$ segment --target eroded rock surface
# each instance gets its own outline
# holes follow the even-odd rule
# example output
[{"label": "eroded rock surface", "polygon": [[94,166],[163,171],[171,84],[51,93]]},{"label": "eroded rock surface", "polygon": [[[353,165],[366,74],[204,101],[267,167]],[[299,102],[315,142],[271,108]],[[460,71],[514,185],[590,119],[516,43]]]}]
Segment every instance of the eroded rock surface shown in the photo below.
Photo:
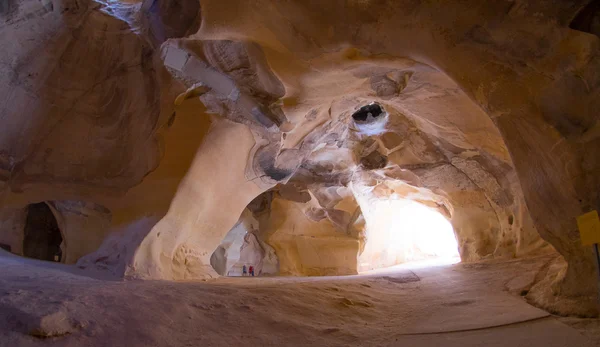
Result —
[{"label": "eroded rock surface", "polygon": [[[361,208],[374,199],[406,199],[436,209],[452,222],[464,262],[497,257],[509,258],[552,251],[551,246],[565,258],[567,267],[530,290],[532,302],[561,313],[594,315],[596,292],[591,250],[581,246],[574,217],[599,206],[600,127],[596,110],[600,102],[598,9],[588,1],[419,2],[411,1],[282,2],[226,0],[179,1],[114,2],[21,0],[1,11],[0,79],[0,172],[2,239],[19,240],[20,208],[41,201],[79,201],[108,209],[97,235],[104,235],[74,255],[83,267],[104,267],[118,274],[144,278],[180,279],[216,277],[210,259],[247,206],[261,224],[246,243],[274,247],[282,274],[312,275],[357,273],[372,229]],[[85,222],[76,222],[79,229],[90,229]]]}]

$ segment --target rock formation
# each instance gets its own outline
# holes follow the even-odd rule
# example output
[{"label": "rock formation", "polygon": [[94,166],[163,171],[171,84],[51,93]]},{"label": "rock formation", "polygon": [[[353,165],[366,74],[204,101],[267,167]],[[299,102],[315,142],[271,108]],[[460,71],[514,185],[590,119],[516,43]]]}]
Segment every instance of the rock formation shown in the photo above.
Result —
[{"label": "rock formation", "polygon": [[280,274],[315,275],[356,273],[371,250],[366,246],[376,231],[365,208],[377,200],[400,200],[420,203],[443,214],[453,225],[463,262],[495,257],[509,258],[556,250],[566,259],[566,268],[534,286],[527,297],[537,305],[562,314],[596,315],[596,289],[591,249],[581,246],[574,217],[600,207],[600,125],[596,107],[600,102],[600,45],[597,2],[586,0],[564,1],[431,2],[401,1],[286,2],[226,0],[147,0],[143,2],[96,2],[89,0],[15,0],[0,8],[0,116],[0,242],[20,255],[28,206],[45,201],[55,216],[63,238],[64,261],[86,268],[101,267],[121,276],[157,279],[209,278],[232,268],[238,254],[230,253],[227,236],[247,207],[260,223],[246,237],[246,254],[257,262],[267,257],[272,271],[278,261]]}]

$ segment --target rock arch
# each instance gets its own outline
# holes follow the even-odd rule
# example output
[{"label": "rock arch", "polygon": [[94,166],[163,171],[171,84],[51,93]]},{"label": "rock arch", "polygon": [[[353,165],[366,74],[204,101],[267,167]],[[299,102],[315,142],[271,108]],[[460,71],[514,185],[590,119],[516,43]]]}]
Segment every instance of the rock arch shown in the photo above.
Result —
[{"label": "rock arch", "polygon": [[[203,22],[198,37],[203,38],[233,38],[259,41],[269,51],[268,61],[280,77],[296,62],[297,71],[307,67],[299,61],[312,61],[323,54],[325,48],[330,50],[349,45],[358,48],[345,54],[348,59],[376,61],[380,57],[408,57],[428,64],[445,73],[492,119],[507,146],[523,191],[524,198],[537,230],[543,238],[554,246],[568,262],[567,268],[553,282],[535,295],[530,293],[530,299],[552,310],[578,310],[584,314],[595,314],[596,283],[593,279],[592,251],[579,245],[575,217],[591,209],[598,209],[598,155],[597,116],[589,106],[598,103],[598,76],[595,72],[600,64],[597,37],[577,32],[567,27],[584,2],[558,4],[546,7],[543,2],[528,3],[526,7],[516,2],[504,2],[485,5],[473,2],[436,4],[413,2],[351,2],[339,9],[334,4],[298,3],[291,5],[259,3],[248,4],[233,0],[228,2],[207,1],[203,3]],[[225,8],[236,5],[248,20],[237,22]],[[461,24],[457,26],[456,18],[444,15],[449,11],[460,14]],[[580,309],[560,298],[577,298]],[[274,13],[284,14],[285,20],[274,20]],[[250,26],[249,22],[262,22],[261,28]],[[262,34],[266,31],[274,34],[267,38]],[[357,21],[363,24],[353,31]]]}]

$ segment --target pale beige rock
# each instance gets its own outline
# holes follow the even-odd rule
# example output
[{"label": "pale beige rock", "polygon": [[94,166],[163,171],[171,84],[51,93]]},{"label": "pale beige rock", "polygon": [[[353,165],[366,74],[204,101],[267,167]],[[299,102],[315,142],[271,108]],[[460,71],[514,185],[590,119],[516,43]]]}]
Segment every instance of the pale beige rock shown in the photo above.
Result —
[{"label": "pale beige rock", "polygon": [[249,233],[244,236],[242,245],[240,249],[240,256],[238,261],[231,269],[227,275],[243,275],[243,266],[245,265],[248,271],[252,265],[255,276],[273,275],[277,275],[279,272],[278,260],[276,255],[274,249],[258,239],[255,233]]},{"label": "pale beige rock", "polygon": [[[237,223],[225,236],[210,258],[210,263],[214,270],[220,275],[227,275],[231,273],[233,267],[240,262],[242,248],[246,243],[246,237],[248,233],[252,233],[254,230],[258,230],[258,222],[252,215],[248,209],[244,209]],[[259,257],[261,260],[264,255],[260,255]]]},{"label": "pale beige rock", "polygon": [[190,169],[181,183],[167,214],[150,232],[142,242],[134,257],[130,275],[143,278],[183,279],[193,277],[213,276],[214,271],[210,265],[210,256],[250,201],[264,190],[251,180],[246,180],[245,171],[247,158],[255,143],[254,137],[247,126],[222,120],[214,123],[198,152]]},{"label": "pale beige rock", "polygon": [[357,254],[359,247],[359,242],[355,237],[339,231],[329,218],[318,220],[310,219],[306,214],[308,209],[315,208],[310,204],[306,204],[275,198],[271,203],[271,207],[268,215],[259,217],[260,225],[259,237],[275,249],[279,262],[279,272],[283,275],[341,275],[357,273]]},{"label": "pale beige rock", "polygon": [[[398,197],[416,201],[439,211],[452,222],[464,261],[522,256],[551,251],[547,242],[565,258],[567,265],[531,289],[531,302],[563,313],[595,315],[597,291],[591,250],[580,245],[574,217],[599,206],[600,135],[598,125],[600,47],[595,22],[587,23],[579,13],[586,1],[421,2],[407,1],[286,2],[225,0],[177,1],[163,0],[104,4],[87,1],[45,2],[18,0],[16,9],[1,13],[0,98],[0,238],[18,247],[22,213],[17,211],[30,203],[75,201],[107,208],[113,218],[109,227],[106,216],[81,218],[67,206],[58,206],[73,221],[61,223],[66,239],[91,240],[68,256],[69,263],[103,245],[80,261],[80,267],[104,267],[113,273],[144,278],[185,279],[215,276],[209,259],[251,200],[278,184],[262,214],[252,244],[267,243],[275,248],[282,274],[355,274],[359,256],[368,244],[369,219],[361,214],[348,187],[352,184],[370,187],[374,198]],[[353,120],[353,112],[376,101],[383,109],[381,114]],[[594,19],[594,8],[583,9]]]}]

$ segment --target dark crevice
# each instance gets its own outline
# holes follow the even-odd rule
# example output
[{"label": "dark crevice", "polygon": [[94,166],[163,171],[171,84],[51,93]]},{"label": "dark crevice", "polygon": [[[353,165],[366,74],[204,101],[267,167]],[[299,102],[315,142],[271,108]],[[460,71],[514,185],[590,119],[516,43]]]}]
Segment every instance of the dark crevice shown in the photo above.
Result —
[{"label": "dark crevice", "polygon": [[591,2],[581,10],[579,12],[576,16],[571,23],[569,27],[572,29],[588,33],[593,34],[600,37],[600,0],[596,0]]}]

